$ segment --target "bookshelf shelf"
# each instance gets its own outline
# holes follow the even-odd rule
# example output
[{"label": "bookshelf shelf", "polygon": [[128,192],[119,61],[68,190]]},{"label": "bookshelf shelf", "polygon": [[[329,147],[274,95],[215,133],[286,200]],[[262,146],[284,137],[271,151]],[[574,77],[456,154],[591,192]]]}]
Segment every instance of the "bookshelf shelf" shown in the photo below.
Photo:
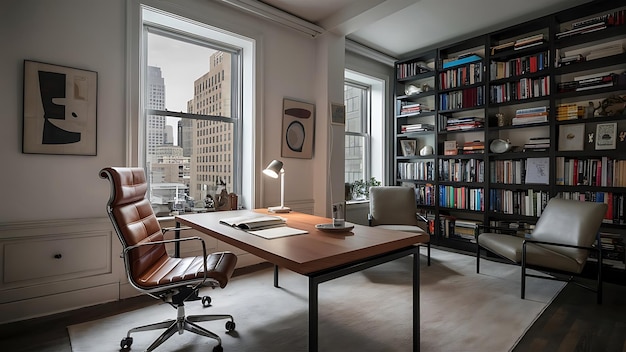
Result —
[{"label": "bookshelf shelf", "polygon": [[[626,3],[607,0],[599,0],[428,51],[397,63],[397,70],[404,64],[418,62],[432,69],[411,76],[398,79],[396,83],[396,101],[404,102],[419,101],[431,105],[427,115],[396,116],[397,132],[402,124],[426,121],[435,125],[435,130],[410,134],[395,134],[396,144],[406,138],[421,138],[434,147],[434,154],[426,157],[405,157],[396,149],[395,164],[426,160],[433,161],[433,180],[416,180],[394,176],[398,184],[415,186],[417,191],[429,194],[429,201],[418,201],[434,219],[434,243],[466,250],[476,248],[471,241],[450,235],[452,219],[475,221],[482,224],[519,223],[529,227],[536,222],[541,209],[551,197],[569,197],[581,200],[612,202],[610,208],[614,212],[601,229],[626,238],[626,181],[624,187],[611,184],[560,185],[561,170],[556,168],[565,160],[579,159],[582,164],[589,165],[589,178],[601,175],[597,164],[606,167],[607,160],[624,161],[623,176],[626,180],[626,111],[608,114],[605,104],[609,97],[622,97],[626,105],[626,25],[616,20],[609,23],[609,13],[623,19],[626,10]],[[498,162],[515,161],[523,164],[532,159],[533,163],[546,163],[548,175],[547,183],[502,183],[491,178]],[[578,128],[578,124],[583,125],[582,148],[577,150],[559,150],[559,135],[561,128]],[[615,124],[616,140],[614,149],[596,148],[595,135],[599,124]],[[510,140],[514,150],[503,153],[490,152],[489,145],[495,139]],[[405,94],[406,85],[425,83],[433,88],[414,96]],[[484,145],[484,153],[463,154],[462,145],[477,141]],[[543,85],[539,94],[519,94],[522,80],[530,85],[524,89],[536,89],[539,82]],[[548,147],[532,151],[532,139],[549,138]],[[465,176],[452,181],[444,173],[458,166]],[[444,146],[454,141],[459,149],[457,155],[444,155]],[[461,129],[449,130],[450,121],[473,121]],[[568,110],[570,120],[563,119],[562,108],[575,105],[574,111]],[[453,207],[455,196],[466,204]],[[493,99],[496,91],[502,97],[507,94],[508,99]],[[591,175],[592,166],[596,167],[596,176]],[[522,120],[534,114],[535,120]],[[568,36],[562,33],[577,33]]]}]

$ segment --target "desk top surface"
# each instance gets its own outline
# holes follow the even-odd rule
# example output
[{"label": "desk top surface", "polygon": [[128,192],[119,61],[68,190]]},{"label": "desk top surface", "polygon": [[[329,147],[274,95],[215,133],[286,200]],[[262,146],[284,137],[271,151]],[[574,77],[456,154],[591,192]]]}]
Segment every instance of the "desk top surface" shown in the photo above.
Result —
[{"label": "desk top surface", "polygon": [[351,232],[328,233],[315,228],[315,224],[326,224],[332,222],[331,219],[295,212],[280,214],[271,214],[280,216],[287,219],[287,226],[308,231],[307,234],[296,235],[271,239],[266,239],[236,228],[220,223],[220,219],[243,216],[247,214],[269,214],[265,209],[254,210],[242,210],[182,215],[176,216],[176,220],[185,225],[189,226],[210,236],[260,257],[272,263],[304,275],[347,264],[407,247],[419,243],[427,242],[429,238],[427,234],[419,234],[389,230],[355,224]]}]

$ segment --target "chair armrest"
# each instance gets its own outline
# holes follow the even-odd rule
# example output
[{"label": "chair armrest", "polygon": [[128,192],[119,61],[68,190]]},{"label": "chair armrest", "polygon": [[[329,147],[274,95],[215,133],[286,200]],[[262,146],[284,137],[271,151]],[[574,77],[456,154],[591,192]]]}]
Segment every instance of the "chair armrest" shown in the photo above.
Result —
[{"label": "chair armrest", "polygon": [[122,255],[126,263],[128,259],[128,253],[130,250],[145,246],[157,245],[161,245],[169,243],[179,243],[184,241],[197,240],[201,242],[202,246],[203,258],[206,258],[203,260],[204,272],[202,284],[206,281],[207,277],[207,270],[208,270],[206,262],[207,255],[206,248],[205,240],[197,236],[187,237],[183,238],[166,240],[141,243],[124,248]]},{"label": "chair armrest", "polygon": [[525,250],[527,242],[528,243],[532,243],[548,245],[564,247],[569,248],[584,249],[596,251],[599,251],[599,248],[595,247],[581,246],[565,244],[552,242],[534,240],[530,239],[525,239],[523,242],[524,252]]},{"label": "chair armrest", "polygon": [[162,228],[162,233],[164,234],[169,231],[174,231],[178,230],[179,231],[184,230],[188,230],[192,229],[192,228],[188,226],[185,226],[181,227],[168,227]]}]

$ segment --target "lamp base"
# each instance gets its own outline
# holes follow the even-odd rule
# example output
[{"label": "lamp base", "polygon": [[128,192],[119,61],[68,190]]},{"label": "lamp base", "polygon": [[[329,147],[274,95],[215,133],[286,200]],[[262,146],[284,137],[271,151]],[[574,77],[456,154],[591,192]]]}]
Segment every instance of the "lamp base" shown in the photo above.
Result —
[{"label": "lamp base", "polygon": [[276,207],[268,207],[268,211],[274,213],[288,213],[292,210],[288,207],[274,206]]}]

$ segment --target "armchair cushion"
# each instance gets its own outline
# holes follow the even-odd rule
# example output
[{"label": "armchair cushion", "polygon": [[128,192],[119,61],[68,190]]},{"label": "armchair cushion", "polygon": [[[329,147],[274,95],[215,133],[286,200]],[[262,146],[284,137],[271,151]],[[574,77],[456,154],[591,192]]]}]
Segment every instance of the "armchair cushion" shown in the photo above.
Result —
[{"label": "armchair cushion", "polygon": [[[574,257],[567,256],[550,249],[558,246],[553,246],[541,245],[529,243],[527,246],[527,256],[526,261],[528,265],[545,267],[568,272],[579,273],[582,271],[585,261],[576,256]],[[510,235],[491,233],[483,233],[478,238],[478,242],[480,246],[488,250],[519,264],[522,262],[522,252],[524,238]],[[579,250],[586,252],[586,250]]]},{"label": "armchair cushion", "polygon": [[414,233],[426,234],[426,232],[421,228],[417,226],[407,225],[380,225],[376,227],[392,230]]}]

